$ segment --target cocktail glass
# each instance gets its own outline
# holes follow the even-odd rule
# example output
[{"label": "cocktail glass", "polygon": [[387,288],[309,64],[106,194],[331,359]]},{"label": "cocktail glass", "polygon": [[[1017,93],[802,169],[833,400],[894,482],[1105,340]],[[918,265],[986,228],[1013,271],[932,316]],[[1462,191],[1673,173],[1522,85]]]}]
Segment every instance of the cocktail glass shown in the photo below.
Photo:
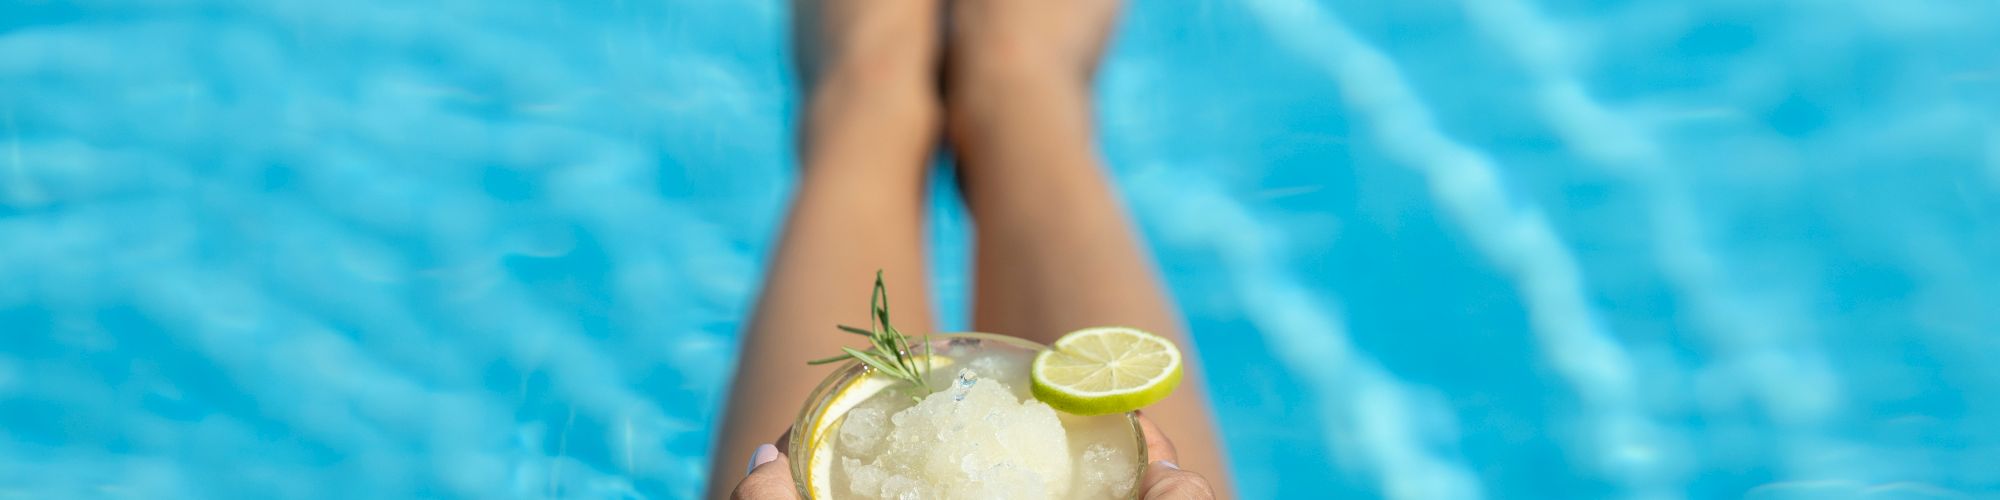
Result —
[{"label": "cocktail glass", "polygon": [[[892,433],[901,430],[881,419],[881,407],[898,408],[916,405],[914,395],[921,397],[970,385],[996,379],[1015,396],[1028,399],[1028,373],[1034,354],[1048,347],[1012,336],[983,333],[950,333],[929,336],[929,346],[934,355],[928,391],[918,389],[911,383],[881,374],[859,362],[850,361],[839,367],[817,387],[793,427],[788,447],[795,480],[802,499],[827,500],[856,497],[847,488],[853,463],[843,463],[853,450],[843,448],[842,430],[851,411],[869,407],[870,431]],[[1069,447],[1067,492],[1054,498],[1134,498],[1146,458],[1145,441],[1134,413],[1087,417],[1057,413]],[[925,354],[920,338],[911,345],[918,356]],[[1008,497],[1030,497],[1018,491]],[[976,459],[966,458],[967,463],[978,463]],[[919,474],[917,481],[928,480]]]}]

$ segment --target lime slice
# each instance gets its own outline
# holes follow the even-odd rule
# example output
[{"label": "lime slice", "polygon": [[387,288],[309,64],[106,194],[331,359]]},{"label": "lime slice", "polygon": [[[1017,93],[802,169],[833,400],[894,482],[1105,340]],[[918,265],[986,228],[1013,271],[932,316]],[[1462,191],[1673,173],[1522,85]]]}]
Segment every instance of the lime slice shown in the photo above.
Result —
[{"label": "lime slice", "polygon": [[[830,401],[818,420],[812,423],[808,466],[808,480],[813,492],[832,492],[831,477],[832,464],[836,462],[832,442],[838,435],[833,425],[839,417],[899,382],[891,377],[870,375],[859,379],[840,389]],[[831,493],[817,493],[821,495],[831,495]]]},{"label": "lime slice", "polygon": [[[838,434],[833,424],[850,411],[889,388],[901,382],[897,379],[871,371],[869,375],[856,379],[838,390],[826,403],[826,408],[811,425],[811,435],[807,478],[814,498],[832,498],[834,489],[831,484],[832,466],[836,462],[833,443]],[[957,363],[952,357],[936,356],[931,359],[930,368],[938,372]]]},{"label": "lime slice", "polygon": [[1182,356],[1175,345],[1162,337],[1137,329],[1122,327],[1096,327],[1071,332],[1037,355],[1032,365],[1032,393],[1039,400],[1060,411],[1078,415],[1105,415],[1132,411],[1162,400],[1178,385],[1182,376]]}]

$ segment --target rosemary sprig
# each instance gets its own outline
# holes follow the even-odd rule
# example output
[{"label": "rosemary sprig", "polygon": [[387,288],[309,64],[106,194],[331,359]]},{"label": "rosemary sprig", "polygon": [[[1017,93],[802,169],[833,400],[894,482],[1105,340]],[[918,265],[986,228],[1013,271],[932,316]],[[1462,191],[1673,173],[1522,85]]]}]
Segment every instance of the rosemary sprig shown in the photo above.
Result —
[{"label": "rosemary sprig", "polygon": [[924,355],[920,361],[910,345],[911,339],[891,326],[887,295],[882,271],[878,270],[871,298],[870,329],[863,329],[845,325],[835,325],[841,331],[867,337],[873,348],[864,351],[842,346],[843,354],[807,362],[811,365],[832,363],[852,358],[859,361],[883,374],[907,381],[927,392],[932,350],[927,333],[920,343],[924,348]]}]

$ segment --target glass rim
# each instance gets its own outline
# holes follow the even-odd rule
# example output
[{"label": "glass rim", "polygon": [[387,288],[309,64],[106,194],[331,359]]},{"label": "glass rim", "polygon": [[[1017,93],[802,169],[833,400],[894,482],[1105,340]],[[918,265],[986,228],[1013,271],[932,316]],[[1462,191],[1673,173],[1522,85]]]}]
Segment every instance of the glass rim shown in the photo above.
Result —
[{"label": "glass rim", "polygon": [[[817,425],[839,389],[845,387],[871,369],[856,360],[849,360],[840,365],[816,386],[788,432],[788,441],[785,446],[796,488],[802,500],[816,500],[811,487],[811,447],[819,441]],[[1008,344],[1031,351],[1047,350],[1048,346],[1028,339],[1000,334],[967,331],[930,334],[926,342],[947,342],[963,339],[971,339]],[[1140,458],[1134,478],[1135,484],[1129,498],[1136,498],[1139,493],[1137,480],[1143,476],[1148,453],[1144,432],[1135,411],[1122,413],[1130,427],[1136,453]]]}]

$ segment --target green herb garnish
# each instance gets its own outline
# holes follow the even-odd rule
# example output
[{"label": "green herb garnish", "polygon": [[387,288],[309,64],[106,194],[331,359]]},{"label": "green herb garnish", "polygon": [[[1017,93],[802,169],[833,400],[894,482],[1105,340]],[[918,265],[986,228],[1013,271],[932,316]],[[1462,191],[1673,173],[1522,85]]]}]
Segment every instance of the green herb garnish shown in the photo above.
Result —
[{"label": "green herb garnish", "polygon": [[865,351],[842,346],[843,354],[827,358],[808,361],[808,365],[819,365],[850,359],[855,359],[883,374],[907,381],[928,392],[927,379],[930,373],[930,358],[933,353],[927,333],[921,342],[925,349],[921,362],[910,347],[911,339],[897,331],[891,324],[887,298],[882,271],[878,270],[871,299],[870,329],[863,329],[845,325],[835,325],[841,331],[867,337],[873,348]]}]

